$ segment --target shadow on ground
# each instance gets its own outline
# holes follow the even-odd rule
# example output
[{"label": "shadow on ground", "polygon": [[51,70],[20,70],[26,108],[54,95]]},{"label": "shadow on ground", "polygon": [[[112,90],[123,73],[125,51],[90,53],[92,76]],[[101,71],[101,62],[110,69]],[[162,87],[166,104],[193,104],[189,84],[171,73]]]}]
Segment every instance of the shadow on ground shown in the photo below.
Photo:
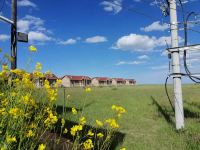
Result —
[{"label": "shadow on ground", "polygon": [[172,126],[174,126],[174,121],[172,119],[172,112],[166,109],[168,108],[165,107],[160,105],[153,96],[151,96],[152,104],[156,106],[157,108],[158,113],[162,115],[167,122]]}]

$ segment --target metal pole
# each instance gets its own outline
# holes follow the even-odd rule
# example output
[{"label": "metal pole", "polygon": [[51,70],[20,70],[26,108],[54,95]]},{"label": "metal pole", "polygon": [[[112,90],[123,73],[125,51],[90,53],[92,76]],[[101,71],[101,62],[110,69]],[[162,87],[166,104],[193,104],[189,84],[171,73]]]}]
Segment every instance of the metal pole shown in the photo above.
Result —
[{"label": "metal pole", "polygon": [[[181,76],[182,75],[177,75],[180,74],[180,60],[179,51],[175,51],[173,52],[172,53],[172,69],[174,74],[177,74],[173,78],[174,94],[175,112],[176,125],[176,129],[180,129],[184,128],[184,114],[183,110],[182,93]],[[169,0],[170,8],[170,12],[171,36],[171,40],[172,48],[174,47],[178,47],[178,38],[177,21],[177,17],[176,4],[176,0]]]},{"label": "metal pole", "polygon": [[13,24],[11,26],[11,59],[12,57],[11,64],[11,69],[16,69],[17,67],[17,0],[12,0],[12,18]]}]

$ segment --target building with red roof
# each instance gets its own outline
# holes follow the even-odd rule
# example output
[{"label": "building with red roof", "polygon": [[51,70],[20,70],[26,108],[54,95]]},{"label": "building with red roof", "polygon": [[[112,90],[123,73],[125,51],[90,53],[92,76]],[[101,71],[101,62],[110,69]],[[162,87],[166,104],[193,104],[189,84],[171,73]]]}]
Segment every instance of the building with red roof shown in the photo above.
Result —
[{"label": "building with red roof", "polygon": [[122,78],[112,78],[112,85],[117,86],[121,85],[125,85],[126,84],[126,80]]},{"label": "building with red roof", "polygon": [[110,86],[112,84],[112,80],[110,78],[106,77],[96,77],[92,79],[92,85],[95,86]]},{"label": "building with red roof", "polygon": [[91,78],[87,76],[78,76],[66,75],[61,78],[62,82],[62,86],[65,87],[81,87],[90,86],[91,84]]}]

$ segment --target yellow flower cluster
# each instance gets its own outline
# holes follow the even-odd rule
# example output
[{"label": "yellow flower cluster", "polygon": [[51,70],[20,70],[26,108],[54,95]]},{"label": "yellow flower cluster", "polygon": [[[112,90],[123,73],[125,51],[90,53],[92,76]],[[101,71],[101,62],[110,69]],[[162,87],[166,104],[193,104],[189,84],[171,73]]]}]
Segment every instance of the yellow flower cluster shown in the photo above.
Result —
[{"label": "yellow flower cluster", "polygon": [[13,118],[16,118],[22,114],[24,112],[22,110],[16,107],[14,108],[10,108],[9,113]]},{"label": "yellow flower cluster", "polygon": [[32,52],[37,52],[37,48],[35,46],[31,45],[29,47],[29,51]]},{"label": "yellow flower cluster", "polygon": [[90,87],[86,87],[88,88],[85,88],[86,93],[87,92],[91,92],[91,88]]},{"label": "yellow flower cluster", "polygon": [[98,133],[97,136],[98,138],[102,138],[104,135],[102,133]]},{"label": "yellow flower cluster", "polygon": [[13,137],[9,135],[7,136],[6,137],[6,142],[9,143],[17,142],[16,137]]},{"label": "yellow flower cluster", "polygon": [[44,85],[44,86],[46,90],[49,101],[52,102],[56,101],[58,93],[58,89],[57,88],[55,89],[51,88],[51,87],[48,80],[45,80]]},{"label": "yellow flower cluster", "polygon": [[65,123],[65,119],[63,117],[61,120],[61,127],[64,127]]},{"label": "yellow flower cluster", "polygon": [[57,123],[58,119],[56,115],[53,115],[52,111],[48,111],[48,117],[45,119],[44,124],[49,127],[50,126],[56,123]]},{"label": "yellow flower cluster", "polygon": [[79,120],[80,124],[83,125],[86,123],[86,118],[85,117],[81,117]]},{"label": "yellow flower cluster", "polygon": [[72,127],[70,132],[72,136],[75,136],[77,132],[81,131],[83,129],[82,125],[76,125]]},{"label": "yellow flower cluster", "polygon": [[97,126],[102,127],[103,125],[103,123],[101,121],[97,120],[96,121]]},{"label": "yellow flower cluster", "polygon": [[2,114],[2,116],[6,115],[6,109],[4,108],[0,108],[0,117]]},{"label": "yellow flower cluster", "polygon": [[120,117],[123,113],[127,112],[126,111],[123,107],[114,105],[113,104],[111,108],[113,109],[111,110],[115,110],[117,112],[117,116]]},{"label": "yellow flower cluster", "polygon": [[104,121],[106,122],[104,123],[107,123],[111,128],[115,129],[119,128],[119,126],[115,119],[108,119]]},{"label": "yellow flower cluster", "polygon": [[77,114],[77,110],[73,107],[72,110],[72,112],[75,116]]},{"label": "yellow flower cluster", "polygon": [[34,132],[31,130],[30,130],[26,133],[26,137],[30,138],[31,137],[35,136]]},{"label": "yellow flower cluster", "polygon": [[45,150],[46,149],[46,145],[44,144],[40,144],[38,148],[38,150]]},{"label": "yellow flower cluster", "polygon": [[29,94],[27,94],[21,97],[21,102],[26,105],[37,107],[37,105],[35,101],[35,100],[32,99]]},{"label": "yellow flower cluster", "polygon": [[89,130],[87,134],[89,136],[94,136],[94,132],[93,134],[92,130]]},{"label": "yellow flower cluster", "polygon": [[83,143],[84,148],[83,146],[83,149],[85,150],[89,150],[93,148],[94,147],[93,143],[91,139],[89,139],[87,140]]}]

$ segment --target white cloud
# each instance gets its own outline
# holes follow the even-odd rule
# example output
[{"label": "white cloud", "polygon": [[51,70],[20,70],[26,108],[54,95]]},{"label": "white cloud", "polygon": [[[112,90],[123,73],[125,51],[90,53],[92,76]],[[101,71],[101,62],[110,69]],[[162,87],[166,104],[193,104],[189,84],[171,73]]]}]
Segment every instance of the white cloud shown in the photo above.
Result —
[{"label": "white cloud", "polygon": [[42,18],[31,16],[32,15],[27,15],[21,19],[17,22],[18,26],[18,31],[26,33],[28,33],[29,37],[29,41],[32,43],[37,42],[43,42],[44,45],[44,42],[53,40],[53,38],[48,35],[53,33],[51,31],[46,29],[44,26],[44,20],[40,19]]},{"label": "white cloud", "polygon": [[144,59],[148,59],[150,58],[146,55],[142,55],[137,57],[139,58],[137,59],[141,59],[139,60]]},{"label": "white cloud", "polygon": [[100,43],[108,41],[107,40],[107,38],[103,36],[93,36],[95,37],[90,37],[85,40],[85,42],[90,43]]},{"label": "white cloud", "polygon": [[28,15],[25,16],[25,17],[21,19],[17,22],[18,26],[18,31],[23,32],[27,32],[31,29],[32,30],[40,30],[41,28],[46,29],[42,26],[44,25],[44,20],[43,20],[40,18]]},{"label": "white cloud", "polygon": [[143,27],[139,29],[146,32],[157,31],[164,31],[168,29],[169,29],[169,25],[165,23],[164,24],[160,24],[160,21],[155,21],[157,22],[153,22],[151,25],[144,27]]},{"label": "white cloud", "polygon": [[142,61],[121,61],[116,64],[117,66],[122,65],[138,65],[146,62]]},{"label": "white cloud", "polygon": [[[166,42],[167,42],[169,46],[171,43],[171,38],[167,36],[163,36],[158,38],[154,37],[151,37],[147,35],[133,34],[132,32],[131,34],[124,36],[123,36],[117,40],[116,44],[111,48],[115,49],[119,49],[125,51],[129,51],[146,52],[144,51],[148,52],[153,50],[158,47],[165,46],[166,46]],[[180,37],[179,36],[179,41],[181,42],[184,40]]]},{"label": "white cloud", "polygon": [[29,36],[29,40],[32,42],[36,41],[39,42],[44,42],[48,41],[53,40],[52,38],[48,36],[41,32],[37,31],[30,31],[28,35]]},{"label": "white cloud", "polygon": [[119,13],[122,9],[122,0],[113,0],[109,1],[104,1],[99,4],[102,5],[105,11],[110,12],[114,12],[115,14]]},{"label": "white cloud", "polygon": [[0,34],[0,41],[5,41],[11,38],[10,37],[10,36],[5,34]]},{"label": "white cloud", "polygon": [[18,6],[25,7],[35,7],[33,8],[37,7],[37,5],[29,0],[21,0],[19,1],[18,2]]},{"label": "white cloud", "polygon": [[59,41],[59,44],[64,45],[72,45],[76,43],[77,42],[76,39],[69,38],[71,39],[68,39],[64,41]]}]

